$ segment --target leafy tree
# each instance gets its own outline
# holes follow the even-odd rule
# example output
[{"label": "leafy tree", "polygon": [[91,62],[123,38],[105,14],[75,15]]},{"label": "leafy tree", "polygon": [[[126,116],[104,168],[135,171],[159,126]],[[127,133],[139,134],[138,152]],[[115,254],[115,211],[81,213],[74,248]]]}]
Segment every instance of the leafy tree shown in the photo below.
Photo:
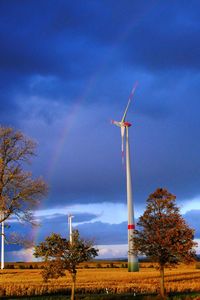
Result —
[{"label": "leafy tree", "polygon": [[137,223],[139,230],[135,230],[135,234],[133,238],[135,250],[136,250],[150,258],[154,261],[158,262],[161,280],[160,281],[160,292],[163,298],[165,294],[164,283],[164,268],[167,266],[174,266],[181,262],[189,262],[193,260],[195,256],[195,252],[194,248],[196,244],[193,240],[194,234],[194,230],[189,227],[181,215],[179,209],[175,203],[176,196],[173,195],[165,189],[159,188],[147,198],[147,206],[145,211]]},{"label": "leafy tree", "polygon": [[0,126],[0,213],[0,223],[9,218],[9,216],[14,215],[24,221],[32,222],[33,220],[32,210],[41,198],[46,194],[47,188],[46,184],[41,178],[33,179],[31,173],[24,170],[24,165],[29,162],[35,151],[35,143],[24,135],[21,131],[16,131],[12,128],[4,127]]},{"label": "leafy tree", "polygon": [[72,288],[71,299],[73,300],[75,295],[75,285],[76,281],[77,269],[78,265],[82,262],[86,262],[98,255],[98,249],[94,248],[92,241],[82,239],[79,234],[78,230],[74,230],[72,234],[72,243],[68,240],[64,239],[58,234],[53,233],[52,235],[46,238],[44,242],[42,242],[37,246],[35,248],[34,256],[37,258],[41,257],[47,263],[44,269],[41,274],[42,274],[44,281],[46,281],[50,278],[57,278],[65,275],[64,270],[67,269],[70,274],[72,278]]}]

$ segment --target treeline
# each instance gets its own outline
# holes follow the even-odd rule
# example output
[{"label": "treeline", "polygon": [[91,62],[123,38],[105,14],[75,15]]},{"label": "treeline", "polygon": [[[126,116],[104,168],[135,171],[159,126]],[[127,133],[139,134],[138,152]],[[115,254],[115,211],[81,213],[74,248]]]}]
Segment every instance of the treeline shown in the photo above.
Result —
[{"label": "treeline", "polygon": [[40,264],[34,264],[22,263],[24,264],[20,263],[21,264],[16,263],[10,264],[11,263],[6,263],[4,269],[43,269],[44,267],[44,265]]}]

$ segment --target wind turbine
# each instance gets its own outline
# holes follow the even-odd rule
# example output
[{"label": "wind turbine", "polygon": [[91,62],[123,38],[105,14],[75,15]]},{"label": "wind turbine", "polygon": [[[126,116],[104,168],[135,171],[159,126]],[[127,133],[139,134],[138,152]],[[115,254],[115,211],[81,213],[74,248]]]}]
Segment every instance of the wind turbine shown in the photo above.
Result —
[{"label": "wind turbine", "polygon": [[[4,221],[2,221],[1,224],[1,230],[2,228],[1,237],[1,269],[4,269],[4,242],[5,238],[4,231]],[[4,215],[2,212],[2,219],[4,219]]]},{"label": "wind turbine", "polygon": [[127,196],[128,218],[128,271],[131,272],[135,272],[139,271],[139,267],[138,260],[136,253],[134,251],[134,247],[133,238],[135,226],[134,218],[133,203],[132,188],[131,169],[130,158],[129,139],[128,130],[131,125],[131,123],[127,122],[126,119],[127,112],[135,91],[137,84],[138,83],[135,83],[132,90],[124,113],[122,118],[120,122],[116,121],[112,121],[112,125],[113,124],[121,128],[122,147],[122,160],[123,162],[124,152],[124,136],[126,136],[126,174]]},{"label": "wind turbine", "polygon": [[74,216],[70,214],[68,216],[69,233],[70,244],[72,244],[72,219]]}]

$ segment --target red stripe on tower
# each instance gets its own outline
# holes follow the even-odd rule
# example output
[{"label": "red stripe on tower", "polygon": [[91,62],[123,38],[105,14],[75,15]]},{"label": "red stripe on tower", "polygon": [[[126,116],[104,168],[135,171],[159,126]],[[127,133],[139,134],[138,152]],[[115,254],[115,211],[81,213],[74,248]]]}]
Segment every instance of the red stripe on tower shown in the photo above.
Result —
[{"label": "red stripe on tower", "polygon": [[129,224],[128,227],[128,229],[135,229],[135,225],[133,224]]}]

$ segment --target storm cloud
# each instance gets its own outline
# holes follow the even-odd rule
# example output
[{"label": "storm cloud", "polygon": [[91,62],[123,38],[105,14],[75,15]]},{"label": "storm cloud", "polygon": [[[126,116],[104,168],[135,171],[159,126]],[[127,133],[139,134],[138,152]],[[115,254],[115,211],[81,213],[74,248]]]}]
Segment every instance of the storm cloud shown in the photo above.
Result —
[{"label": "storm cloud", "polygon": [[[130,130],[131,155],[135,208],[137,215],[143,211],[148,195],[158,187],[164,187],[177,196],[177,203],[183,207],[190,201],[187,218],[192,221],[191,214],[198,214],[197,200],[200,196],[200,141],[199,136],[200,120],[199,115],[200,73],[199,42],[200,24],[198,13],[200,5],[197,1],[177,1],[173,3],[158,1],[79,1],[50,0],[46,1],[9,1],[3,0],[0,4],[0,114],[1,124],[5,126],[13,126],[38,142],[37,156],[30,167],[34,177],[41,176],[46,180],[49,186],[49,194],[37,209],[53,209],[76,205],[101,204],[103,208],[106,203],[126,203],[125,176],[124,168],[121,163],[121,143],[119,130],[109,124],[111,119],[120,120],[126,105],[128,97],[134,82],[139,81],[127,118],[133,125]],[[108,243],[110,237],[105,232],[121,231],[116,225],[93,223],[94,235],[98,234],[97,227],[104,229],[104,240],[98,238],[101,243]],[[94,221],[93,216],[88,216],[79,229],[84,233]],[[45,228],[43,236],[51,231],[52,224],[50,219],[42,224]],[[198,229],[198,220],[190,224]],[[117,236],[112,242],[116,244],[119,240]],[[94,217],[99,213],[95,211]]]}]

